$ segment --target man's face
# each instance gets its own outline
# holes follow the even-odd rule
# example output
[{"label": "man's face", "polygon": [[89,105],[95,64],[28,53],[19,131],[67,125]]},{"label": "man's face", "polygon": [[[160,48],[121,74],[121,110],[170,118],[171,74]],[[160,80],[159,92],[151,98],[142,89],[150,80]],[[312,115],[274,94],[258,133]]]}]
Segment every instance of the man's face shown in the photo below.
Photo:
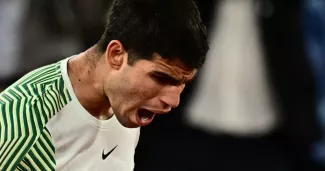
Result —
[{"label": "man's face", "polygon": [[106,81],[105,92],[109,99],[113,110],[117,118],[122,125],[130,128],[148,125],[153,119],[156,114],[167,114],[172,108],[176,108],[179,104],[180,100],[180,95],[188,81],[192,80],[196,73],[196,69],[188,68],[183,65],[181,61],[168,62],[158,55],[155,55],[154,59],[150,61],[146,60],[138,60],[131,66],[127,64],[127,59],[125,61],[120,69],[111,75]]}]

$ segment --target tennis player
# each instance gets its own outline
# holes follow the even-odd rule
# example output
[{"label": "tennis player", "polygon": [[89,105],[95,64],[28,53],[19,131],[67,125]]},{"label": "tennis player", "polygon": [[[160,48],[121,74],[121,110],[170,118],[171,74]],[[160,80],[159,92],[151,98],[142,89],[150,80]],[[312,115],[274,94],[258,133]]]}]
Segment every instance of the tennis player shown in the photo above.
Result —
[{"label": "tennis player", "polygon": [[157,114],[165,114],[179,105],[180,95],[188,81],[193,79],[198,69],[203,65],[208,48],[205,25],[203,25],[196,4],[191,0],[116,0],[110,9],[106,28],[98,43],[84,52],[80,53],[57,62],[37,69],[27,74],[5,90],[0,96],[0,171],[20,170],[43,171],[55,170],[64,171],[131,171],[134,167],[134,153],[139,139],[140,127],[149,124]]}]

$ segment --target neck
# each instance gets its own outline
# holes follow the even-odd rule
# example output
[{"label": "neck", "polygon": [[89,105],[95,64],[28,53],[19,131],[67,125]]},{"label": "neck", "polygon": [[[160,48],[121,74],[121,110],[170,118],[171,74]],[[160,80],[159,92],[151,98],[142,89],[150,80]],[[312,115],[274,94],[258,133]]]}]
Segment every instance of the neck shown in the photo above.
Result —
[{"label": "neck", "polygon": [[68,73],[72,86],[77,97],[82,106],[92,115],[97,118],[103,120],[109,119],[114,114],[109,110],[111,107],[109,101],[104,92],[103,77],[104,75],[99,71],[103,65],[104,59],[100,58],[95,51],[94,46],[86,51],[69,60],[68,65]]}]

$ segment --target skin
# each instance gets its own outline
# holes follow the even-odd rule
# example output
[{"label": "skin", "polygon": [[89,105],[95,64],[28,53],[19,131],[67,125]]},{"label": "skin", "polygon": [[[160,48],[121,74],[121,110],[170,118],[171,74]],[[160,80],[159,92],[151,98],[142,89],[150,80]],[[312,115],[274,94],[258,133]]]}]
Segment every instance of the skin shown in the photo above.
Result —
[{"label": "skin", "polygon": [[196,73],[196,69],[186,67],[180,60],[167,61],[162,57],[155,53],[153,60],[138,60],[131,66],[127,64],[128,54],[121,43],[117,40],[113,40],[108,44],[105,54],[99,55],[96,51],[95,46],[82,53],[70,59],[68,63],[68,72],[75,94],[82,105],[90,114],[99,119],[104,120],[108,119],[115,114],[116,117],[122,125],[129,128],[133,128],[146,125],[150,123],[142,123],[137,120],[139,107],[157,114],[167,114],[172,108],[176,108],[179,104],[180,100],[180,95],[184,88],[186,83],[194,78]]}]

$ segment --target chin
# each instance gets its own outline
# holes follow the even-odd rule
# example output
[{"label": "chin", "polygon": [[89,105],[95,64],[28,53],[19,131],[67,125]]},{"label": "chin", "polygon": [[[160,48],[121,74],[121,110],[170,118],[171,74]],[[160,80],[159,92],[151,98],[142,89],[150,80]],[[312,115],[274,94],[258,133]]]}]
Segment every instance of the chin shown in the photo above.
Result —
[{"label": "chin", "polygon": [[116,117],[117,119],[121,125],[127,128],[136,128],[141,127],[139,125],[134,122],[133,122],[128,118],[121,118],[117,116]]},{"label": "chin", "polygon": [[120,122],[122,126],[123,126],[127,128],[136,128],[140,127],[140,126],[134,123],[122,123]]},{"label": "chin", "polygon": [[127,125],[123,125],[124,127],[129,128],[139,128],[140,126],[136,124],[129,124]]}]

